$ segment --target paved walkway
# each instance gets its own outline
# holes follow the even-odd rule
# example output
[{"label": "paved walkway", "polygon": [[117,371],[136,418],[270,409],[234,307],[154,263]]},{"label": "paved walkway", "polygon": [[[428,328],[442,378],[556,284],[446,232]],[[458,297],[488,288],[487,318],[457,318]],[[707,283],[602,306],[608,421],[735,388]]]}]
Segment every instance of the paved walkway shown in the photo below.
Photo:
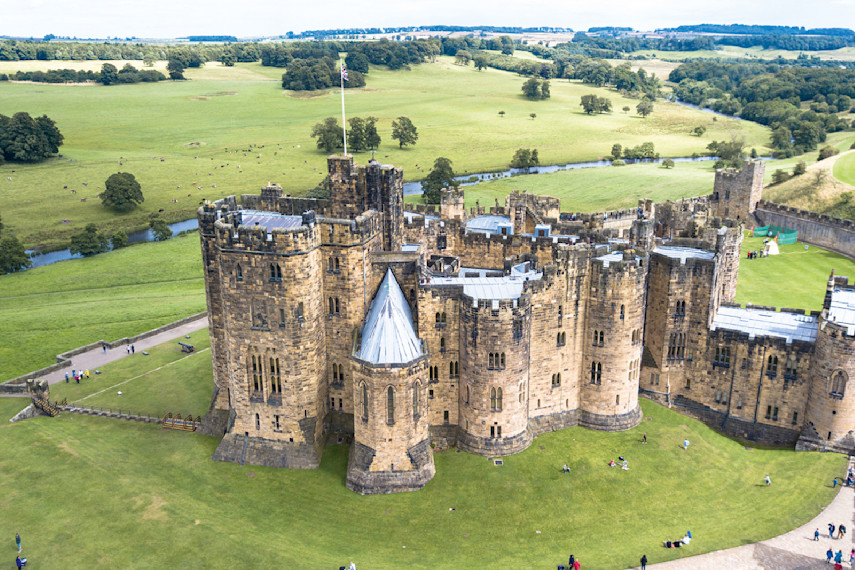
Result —
[{"label": "paved walkway", "polygon": [[[90,370],[90,374],[94,373],[94,370],[106,364],[120,359],[129,356],[125,345],[111,349],[109,348],[105,351],[99,347],[72,357],[70,365],[41,377],[48,380],[50,385],[65,381],[65,373],[74,370]],[[173,340],[180,339],[186,335],[199,330],[208,326],[207,315],[193,321],[146,338],[134,343],[135,354],[140,354],[144,351],[157,345]],[[12,394],[2,394],[7,397]],[[24,394],[25,398],[30,396]]]},{"label": "paved walkway", "polygon": [[[719,570],[723,569],[744,570],[786,570],[831,569],[833,565],[826,564],[826,551],[831,547],[833,551],[843,550],[844,568],[849,568],[849,552],[855,545],[855,496],[852,488],[841,487],[835,499],[812,521],[792,531],[761,542],[658,564],[651,564],[656,558],[656,549],[646,553],[650,563],[646,566],[652,570]],[[843,539],[829,539],[828,534],[828,523],[838,524],[843,523],[848,529]],[[820,531],[820,542],[814,541],[814,531],[817,527]],[[855,459],[850,458],[849,467],[855,466]],[[704,540],[697,536],[692,542]]]}]

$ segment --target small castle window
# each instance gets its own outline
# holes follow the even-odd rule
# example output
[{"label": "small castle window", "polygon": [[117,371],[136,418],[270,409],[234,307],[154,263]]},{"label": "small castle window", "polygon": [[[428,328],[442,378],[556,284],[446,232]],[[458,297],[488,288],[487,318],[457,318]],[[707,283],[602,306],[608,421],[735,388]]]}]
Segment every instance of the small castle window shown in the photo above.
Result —
[{"label": "small castle window", "polygon": [[340,313],[340,303],[339,298],[335,298],[335,313],[338,314]]},{"label": "small castle window", "polygon": [[336,257],[334,261],[335,263],[335,272],[339,272],[340,270],[340,258],[338,257]]},{"label": "small castle window", "polygon": [[792,421],[792,425],[797,425],[798,421],[798,412],[796,411],[793,412]]},{"label": "small castle window", "polygon": [[278,415],[274,415],[274,428],[275,430],[279,430],[281,429],[280,422],[280,416]]},{"label": "small castle window", "polygon": [[445,424],[448,424],[449,422],[449,411],[447,410],[446,409],[443,413],[443,420]]},{"label": "small castle window", "polygon": [[260,430],[260,416],[257,412],[255,415],[255,418],[256,430]]},{"label": "small castle window", "polygon": [[271,386],[271,392],[277,394],[281,394],[282,390],[280,370],[279,359],[277,358],[270,358],[269,361],[270,366]]},{"label": "small castle window", "polygon": [[338,401],[339,405],[339,410],[343,409],[343,399],[341,398],[340,397]]},{"label": "small castle window", "polygon": [[604,331],[600,331],[599,334],[599,343],[598,341],[599,346],[604,346]]},{"label": "small castle window", "polygon": [[770,404],[767,408],[765,416],[766,419],[771,419],[772,407]]},{"label": "small castle window", "polygon": [[797,376],[797,368],[796,363],[791,356],[788,360],[786,364],[785,379],[790,380],[796,380]]},{"label": "small castle window", "polygon": [[447,248],[447,236],[445,235],[441,235],[437,236],[437,247],[439,250],[443,250]]},{"label": "small castle window", "polygon": [[561,385],[561,377],[560,373],[558,373],[552,375],[552,387],[556,387]]},{"label": "small castle window", "polygon": [[244,281],[243,280],[243,275],[241,266],[238,264],[236,267],[236,278],[238,282]]},{"label": "small castle window", "polygon": [[440,340],[440,351],[445,353],[446,347],[445,337],[441,337]]},{"label": "small castle window", "polygon": [[767,367],[767,374],[773,377],[777,374],[778,361],[778,357],[774,355],[770,355],[768,358]]},{"label": "small castle window", "polygon": [[282,308],[281,307],[279,311],[280,313],[280,326],[285,326],[285,310]]},{"label": "small castle window", "polygon": [[367,421],[369,414],[369,407],[368,392],[367,385],[364,383],[361,384],[362,392],[362,412],[363,420]]},{"label": "small castle window", "polygon": [[558,316],[559,326],[560,326],[562,318],[563,318],[563,309],[562,305],[558,305]]},{"label": "small castle window", "polygon": [[467,386],[465,392],[465,404],[468,405],[469,405],[470,399],[470,388],[471,387]]},{"label": "small castle window", "polygon": [[331,315],[335,313],[335,306],[334,301],[332,297],[330,297],[329,300],[329,312]]},{"label": "small castle window", "polygon": [[617,407],[620,403],[620,396],[618,395],[616,395],[616,405]]},{"label": "small castle window", "polygon": [[591,384],[599,385],[601,384],[602,368],[602,364],[598,362],[592,362],[591,369]]},{"label": "small castle window", "polygon": [[845,393],[847,378],[845,371],[838,369],[832,373],[831,380],[831,396],[834,398],[842,398]]},{"label": "small castle window", "polygon": [[282,276],[281,267],[277,264],[270,264],[270,282],[282,282]]},{"label": "small castle window", "polygon": [[395,396],[393,388],[391,386],[387,388],[387,425],[393,425],[395,420]]},{"label": "small castle window", "polygon": [[414,420],[418,420],[420,415],[420,411],[419,392],[421,388],[421,383],[417,380],[413,389],[413,412]]},{"label": "small castle window", "polygon": [[620,318],[622,321],[625,317],[625,307],[626,306],[622,305],[620,307]]},{"label": "small castle window", "polygon": [[303,316],[304,304],[303,302],[299,302],[297,306],[296,315],[297,319],[301,319],[305,318]]}]

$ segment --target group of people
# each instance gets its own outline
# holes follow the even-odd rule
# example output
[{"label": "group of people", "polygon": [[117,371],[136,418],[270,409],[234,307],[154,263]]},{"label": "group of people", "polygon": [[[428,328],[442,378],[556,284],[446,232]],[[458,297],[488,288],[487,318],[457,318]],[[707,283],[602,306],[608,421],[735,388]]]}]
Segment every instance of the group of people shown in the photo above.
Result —
[{"label": "group of people", "polygon": [[[75,382],[79,384],[81,379],[86,379],[90,378],[90,374],[88,369],[79,371],[74,368],[71,373],[71,378],[75,379]],[[68,371],[65,374],[65,382],[68,383],[70,382],[70,377]]]},{"label": "group of people", "polygon": [[629,470],[628,463],[626,459],[622,456],[619,456],[618,461],[620,462],[616,463],[613,459],[608,464],[609,467],[614,467],[620,465],[622,470]]},{"label": "group of people", "polygon": [[755,259],[759,257],[766,257],[768,254],[764,251],[759,251],[755,250],[753,251],[749,251],[747,255],[747,259]]},{"label": "group of people", "polygon": [[666,548],[678,548],[689,545],[692,538],[692,533],[688,530],[683,538],[676,540],[666,539],[663,543]]},{"label": "group of people", "polygon": [[571,554],[569,558],[568,566],[560,565],[558,566],[559,570],[578,570],[582,567],[578,559],[576,559],[575,555]]},{"label": "group of people", "polygon": [[[835,538],[835,529],[837,530],[837,534],[836,538],[839,539],[843,538],[847,530],[845,526],[842,524],[837,527],[832,523],[828,523],[829,536],[830,540]],[[814,534],[815,540],[818,540],[819,532],[817,528]]]},{"label": "group of people", "polygon": [[839,478],[834,478],[833,483],[833,489],[839,484],[843,484],[847,487],[851,487],[851,486],[855,485],[855,470],[852,468],[850,468],[845,479],[842,483]]},{"label": "group of people", "polygon": [[[834,562],[835,566],[834,565],[835,570],[839,570],[842,569],[843,555],[842,550],[838,550],[836,554],[830,546],[826,553],[826,563]],[[850,551],[849,562],[851,567],[855,561],[855,548]]]},{"label": "group of people", "polygon": [[16,546],[18,551],[18,555],[16,557],[16,567],[20,569],[27,565],[27,557],[22,558],[20,555],[22,550],[21,539],[19,533],[16,533],[15,538]]}]

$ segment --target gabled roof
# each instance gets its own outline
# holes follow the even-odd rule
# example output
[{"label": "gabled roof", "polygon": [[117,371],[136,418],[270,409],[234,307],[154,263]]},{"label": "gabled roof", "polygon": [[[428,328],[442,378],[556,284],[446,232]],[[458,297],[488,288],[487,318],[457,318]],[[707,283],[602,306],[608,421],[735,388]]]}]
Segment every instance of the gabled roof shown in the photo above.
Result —
[{"label": "gabled roof", "polygon": [[421,342],[418,338],[414,329],[412,314],[408,303],[393,273],[388,270],[369,308],[361,333],[361,343],[356,354],[358,359],[374,364],[403,364],[415,360],[423,355]]}]

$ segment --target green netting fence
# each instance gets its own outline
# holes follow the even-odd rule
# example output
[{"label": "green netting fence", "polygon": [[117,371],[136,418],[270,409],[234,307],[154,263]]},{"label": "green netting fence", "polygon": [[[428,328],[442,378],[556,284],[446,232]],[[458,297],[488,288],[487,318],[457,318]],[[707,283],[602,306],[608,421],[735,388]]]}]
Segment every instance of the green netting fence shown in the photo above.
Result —
[{"label": "green netting fence", "polygon": [[757,227],[753,228],[753,237],[773,237],[778,236],[778,241],[779,245],[784,245],[795,244],[797,241],[798,231],[772,225],[767,226]]}]

